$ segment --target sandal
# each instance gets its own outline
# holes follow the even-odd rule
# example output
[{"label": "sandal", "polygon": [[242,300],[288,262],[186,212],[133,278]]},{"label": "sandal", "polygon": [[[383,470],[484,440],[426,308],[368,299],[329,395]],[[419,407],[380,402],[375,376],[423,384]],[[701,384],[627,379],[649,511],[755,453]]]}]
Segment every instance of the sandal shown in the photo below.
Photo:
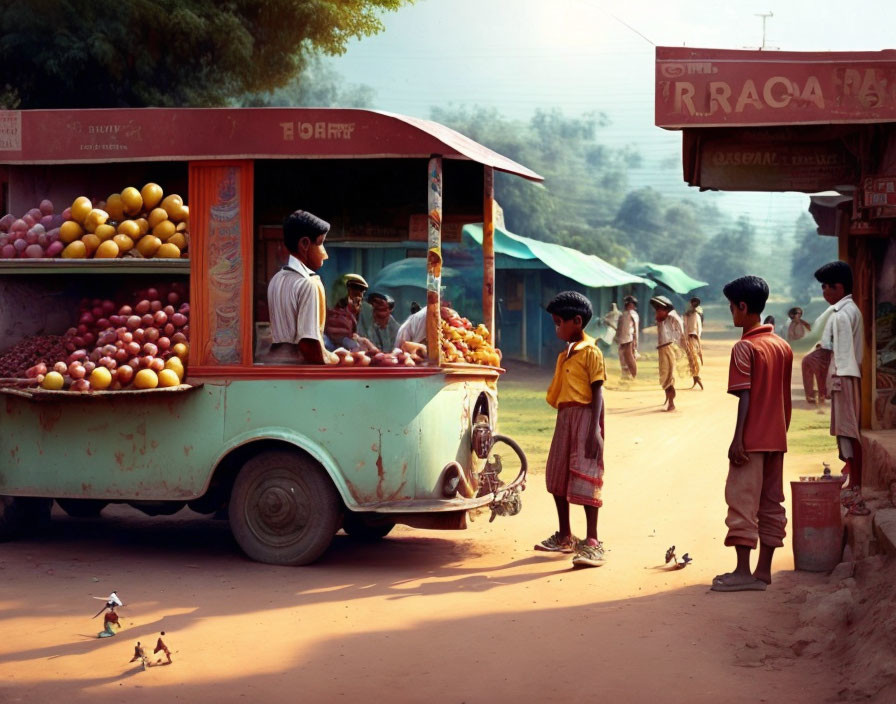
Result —
[{"label": "sandal", "polygon": [[579,541],[575,536],[561,536],[558,531],[548,538],[535,545],[534,548],[537,551],[568,553],[574,552]]},{"label": "sandal", "polygon": [[766,583],[756,578],[751,575],[743,576],[732,573],[725,573],[714,578],[710,589],[714,591],[723,592],[752,591],[765,591],[768,586]]}]

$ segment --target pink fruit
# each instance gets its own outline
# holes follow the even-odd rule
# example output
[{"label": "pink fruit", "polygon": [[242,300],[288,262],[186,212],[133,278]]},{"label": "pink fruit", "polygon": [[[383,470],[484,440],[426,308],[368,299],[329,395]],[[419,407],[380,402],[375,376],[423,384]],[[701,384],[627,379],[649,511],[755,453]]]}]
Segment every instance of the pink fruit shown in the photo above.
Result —
[{"label": "pink fruit", "polygon": [[83,367],[86,374],[90,373],[94,370],[96,366],[95,362],[88,360],[83,363]]},{"label": "pink fruit", "polygon": [[48,257],[58,257],[64,249],[63,243],[57,240],[51,242],[47,248],[46,253]]},{"label": "pink fruit", "polygon": [[54,207],[52,202],[48,199],[45,199],[40,202],[39,208],[40,212],[45,215],[52,215],[54,211]]},{"label": "pink fruit", "polygon": [[17,252],[16,247],[12,244],[5,244],[0,251],[0,257],[7,259],[11,259],[16,258]]},{"label": "pink fruit", "polygon": [[28,230],[30,226],[26,220],[20,218],[13,221],[10,226],[9,232],[24,232]]},{"label": "pink fruit", "polygon": [[133,310],[130,306],[124,305],[119,310],[119,316],[126,318],[133,315]]},{"label": "pink fruit", "polygon": [[147,312],[141,318],[141,323],[144,328],[147,328],[153,325],[154,320],[153,315]]},{"label": "pink fruit", "polygon": [[70,391],[76,392],[80,393],[89,392],[90,388],[89,382],[86,379],[83,378],[73,381],[70,387]]},{"label": "pink fruit", "polygon": [[5,232],[9,232],[12,224],[16,219],[12,214],[8,213],[1,218],[0,219],[0,231]]},{"label": "pink fruit", "polygon": [[28,244],[25,239],[17,239],[13,245],[17,253],[21,254],[27,248]]},{"label": "pink fruit", "polygon": [[84,366],[79,363],[71,363],[68,368],[68,374],[75,380],[84,378],[86,374],[86,370]]},{"label": "pink fruit", "polygon": [[152,300],[150,310],[153,314],[154,313],[161,311],[162,307],[162,302],[159,300]]},{"label": "pink fruit", "polygon": [[154,288],[149,288],[146,292],[146,297],[152,301],[159,299],[159,293],[158,289]]},{"label": "pink fruit", "polygon": [[25,250],[25,256],[29,258],[44,258],[44,250],[39,244],[35,243],[29,245]]},{"label": "pink fruit", "polygon": [[66,374],[68,370],[68,365],[64,362],[60,361],[53,364],[53,370],[61,374]]},{"label": "pink fruit", "polygon": [[147,342],[156,342],[160,338],[161,334],[159,330],[155,327],[147,327],[144,332],[144,340]]},{"label": "pink fruit", "polygon": [[160,328],[164,328],[168,321],[168,316],[163,310],[159,310],[153,314],[153,320],[156,326]]},{"label": "pink fruit", "polygon": [[140,327],[141,323],[141,318],[136,315],[130,315],[127,319],[126,323],[127,327],[131,329],[131,330],[135,330]]},{"label": "pink fruit", "polygon": [[142,316],[150,311],[150,305],[151,305],[149,300],[141,300],[134,308],[135,313]]},{"label": "pink fruit", "polygon": [[118,367],[117,374],[117,380],[124,386],[128,385],[132,381],[134,374],[134,368],[128,364],[123,365]]},{"label": "pink fruit", "polygon": [[180,328],[187,324],[188,320],[182,313],[176,313],[171,316],[171,321],[175,327]]}]

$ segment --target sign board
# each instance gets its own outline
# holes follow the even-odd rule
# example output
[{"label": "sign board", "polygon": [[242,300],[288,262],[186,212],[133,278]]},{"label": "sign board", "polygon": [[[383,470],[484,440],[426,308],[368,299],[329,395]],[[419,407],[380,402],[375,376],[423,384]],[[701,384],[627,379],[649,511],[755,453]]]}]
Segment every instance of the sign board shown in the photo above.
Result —
[{"label": "sign board", "polygon": [[888,122],[896,121],[896,51],[866,52],[797,52],[741,51],[671,47],[656,47],[655,123],[661,127],[668,128],[813,124],[842,124]]},{"label": "sign board", "polygon": [[[854,158],[840,141],[798,142],[774,135],[767,130],[751,130],[748,135],[729,136],[701,135],[698,148],[695,152],[696,168],[689,171],[691,184],[710,189],[746,191],[795,191],[812,193],[829,190],[838,184],[857,182],[858,168]],[[694,138],[690,131],[685,131],[685,154],[689,153],[688,145]]]}]

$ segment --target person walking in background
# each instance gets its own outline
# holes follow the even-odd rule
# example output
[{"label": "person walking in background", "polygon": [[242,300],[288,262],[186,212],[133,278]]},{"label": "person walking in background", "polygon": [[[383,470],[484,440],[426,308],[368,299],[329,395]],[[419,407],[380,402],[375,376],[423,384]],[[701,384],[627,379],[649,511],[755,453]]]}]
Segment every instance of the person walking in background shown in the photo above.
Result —
[{"label": "person walking in background", "polygon": [[861,403],[861,367],[864,351],[864,336],[862,315],[852,297],[853,283],[852,271],[846,262],[836,261],[824,265],[815,272],[814,276],[820,282],[824,298],[834,309],[824,328],[821,343],[822,347],[831,351],[830,364],[828,374],[831,404],[831,418],[830,433],[837,438],[839,457],[845,463],[842,471],[849,479],[847,487],[859,495],[862,477],[862,450],[859,423]]},{"label": "person walking in background", "polygon": [[115,610],[115,606],[111,606],[104,616],[104,630],[96,635],[100,638],[110,637],[116,635],[113,627],[121,628],[119,617]]},{"label": "person walking in background", "polygon": [[167,659],[167,664],[171,664],[172,660],[170,650],[161,637],[166,635],[165,631],[161,631],[155,648],[153,652],[156,656],[159,652],[163,652]]},{"label": "person walking in background", "polygon": [[[592,316],[592,307],[587,298],[577,292],[567,291],[557,295],[546,308],[553,320],[557,337],[566,342],[566,349],[559,354],[554,375],[546,396],[547,402],[557,410],[557,418],[546,467],[546,484],[555,501],[559,526],[558,531],[536,545],[535,550],[549,552],[574,553],[573,566],[600,566],[604,560],[604,549],[597,532],[598,510],[602,506],[604,427],[604,416],[602,386],[606,378],[604,360],[595,340],[583,331]],[[569,504],[583,505],[586,519],[586,540],[580,541],[571,533]]]},{"label": "person walking in background", "polygon": [[623,377],[627,374],[633,379],[637,377],[637,357],[639,330],[639,316],[637,310],[637,299],[633,296],[629,295],[624,298],[624,309],[617,324],[616,335],[614,340],[618,346],[618,354]]},{"label": "person walking in background", "polygon": [[[724,496],[728,505],[726,546],[735,548],[737,559],[735,571],[715,576],[710,589],[720,592],[764,591],[771,582],[771,566],[774,550],[783,546],[786,524],[783,484],[783,458],[787,448],[787,434],[791,417],[791,378],[793,354],[789,345],[774,333],[773,326],[759,323],[769,292],[767,283],[759,277],[745,276],[728,283],[722,291],[728,300],[734,325],[743,329],[742,338],[732,347],[729,371],[728,392],[738,397],[736,428],[728,453],[729,465]],[[750,570],[750,554],[759,542],[759,554],[755,571]]]},{"label": "person walking in background", "polygon": [[787,328],[787,340],[790,342],[802,339],[811,328],[812,325],[802,319],[803,309],[799,307],[793,307],[788,311],[788,315],[790,322]]},{"label": "person walking in background", "polygon": [[674,308],[673,304],[669,298],[661,295],[650,298],[650,304],[654,308],[657,327],[657,344],[660,384],[666,394],[665,411],[675,411],[674,400],[677,394],[674,387],[675,381],[675,365],[678,355],[675,345],[680,345],[682,349],[686,349],[687,345],[681,318]]},{"label": "person walking in background", "polygon": [[686,350],[688,357],[690,369],[693,380],[692,388],[699,386],[701,390],[704,388],[700,376],[703,361],[702,348],[703,319],[701,305],[701,300],[697,297],[691,297],[688,310],[684,313],[684,323],[686,335]]}]

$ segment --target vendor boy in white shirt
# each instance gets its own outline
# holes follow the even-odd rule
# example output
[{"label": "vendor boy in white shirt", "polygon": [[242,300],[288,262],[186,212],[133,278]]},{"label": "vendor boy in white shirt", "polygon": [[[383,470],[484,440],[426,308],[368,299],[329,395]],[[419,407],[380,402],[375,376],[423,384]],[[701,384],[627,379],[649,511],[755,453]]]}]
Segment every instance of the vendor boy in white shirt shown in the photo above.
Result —
[{"label": "vendor boy in white shirt", "polygon": [[824,265],[815,272],[814,276],[821,284],[823,296],[833,309],[821,336],[821,347],[832,351],[827,385],[831,400],[831,435],[836,436],[840,459],[844,461],[843,473],[849,475],[849,487],[859,493],[862,476],[862,450],[859,426],[861,402],[861,365],[864,352],[863,316],[852,298],[853,282],[852,272],[847,262],[835,261]]},{"label": "vendor boy in white shirt", "polygon": [[268,302],[272,338],[271,353],[266,361],[277,363],[336,364],[339,358],[324,348],[323,331],[326,314],[326,297],[323,285],[317,272],[328,257],[323,243],[330,228],[329,223],[305,211],[297,210],[287,217],[283,226],[284,245],[290,255],[287,265],[273,276],[268,286]]}]

